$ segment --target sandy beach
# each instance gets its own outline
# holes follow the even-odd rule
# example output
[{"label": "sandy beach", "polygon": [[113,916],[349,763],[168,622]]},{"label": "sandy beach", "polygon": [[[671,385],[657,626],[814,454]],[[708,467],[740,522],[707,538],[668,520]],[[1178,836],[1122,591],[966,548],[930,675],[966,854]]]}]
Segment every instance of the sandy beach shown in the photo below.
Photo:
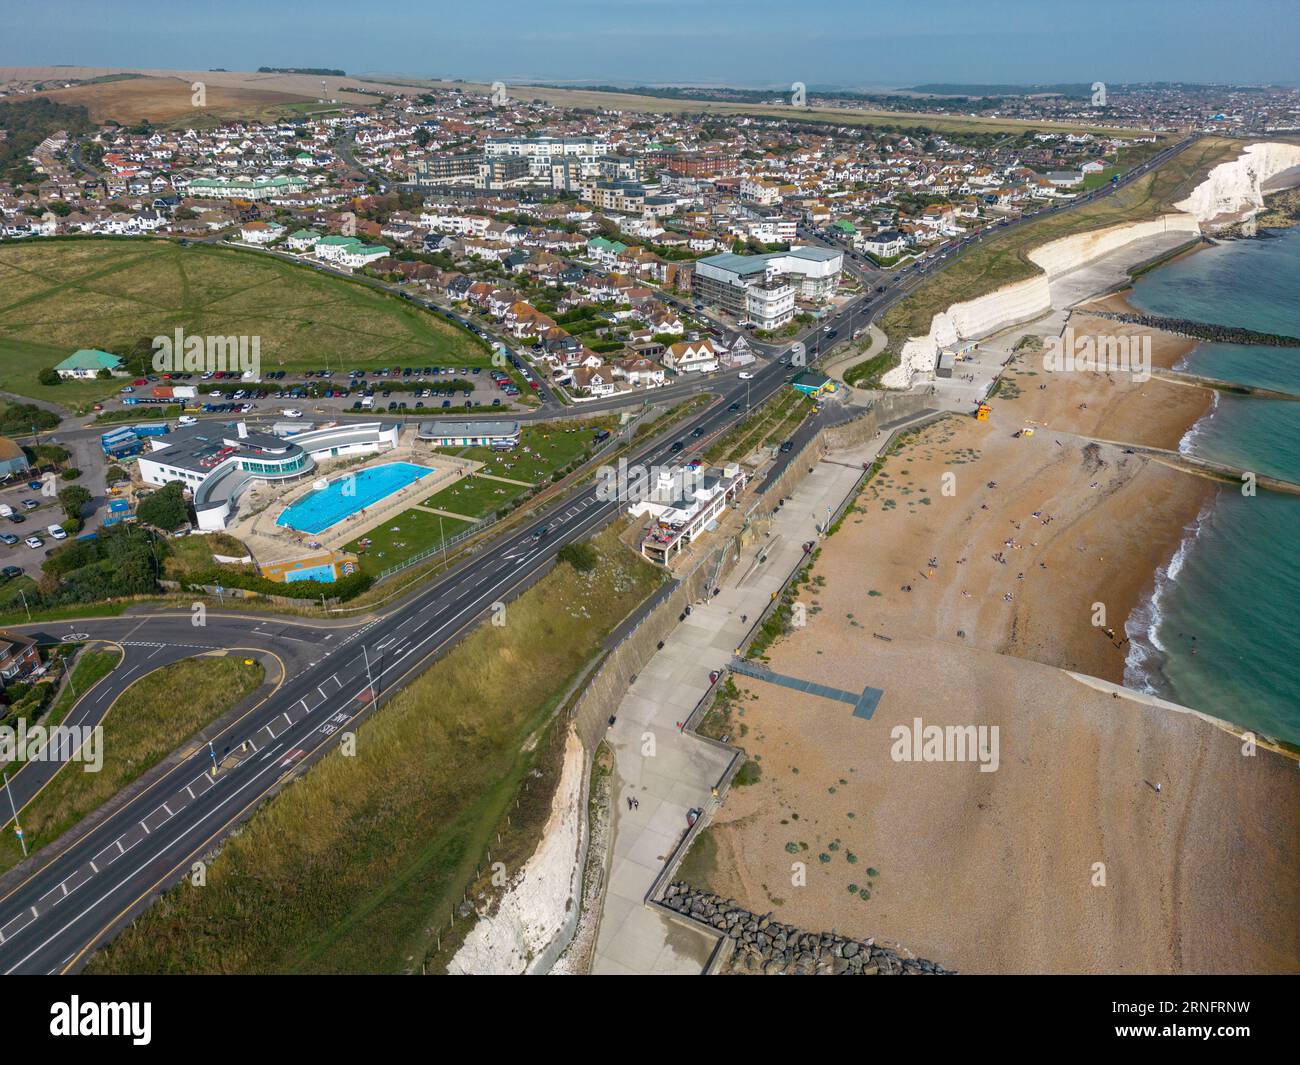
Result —
[{"label": "sandy beach", "polygon": [[[871,721],[853,716],[847,705],[739,677],[741,743],[762,768],[758,783],[733,789],[707,832],[713,865],[706,886],[757,912],[775,911],[786,922],[901,944],[915,954],[970,973],[1295,972],[1300,954],[1297,932],[1300,785],[1293,760],[1264,751],[1244,758],[1240,739],[1199,718],[1092,688],[1059,670],[945,641],[904,637],[885,644],[864,631],[817,619],[772,650],[773,668],[852,690],[869,684],[885,691]],[[998,769],[983,773],[975,763],[895,762],[891,731],[920,717],[925,725],[998,725]],[[806,886],[792,884],[793,862],[805,863]]]},{"label": "sandy beach", "polygon": [[[1009,363],[986,420],[950,415],[901,441],[822,550],[798,596],[808,622],[767,649],[772,669],[852,691],[875,686],[885,693],[869,722],[835,702],[744,678],[729,727],[761,771],[758,783],[733,789],[707,832],[705,887],[805,927],[879,938],[967,972],[1291,972],[1300,969],[1295,915],[1299,903],[1300,823],[1294,758],[1265,751],[1246,757],[1240,739],[1220,724],[1120,688],[1126,655],[1125,624],[1218,486],[1137,453],[1128,444],[1172,449],[1214,403],[1209,389],[1118,372],[1049,372],[1031,341]],[[994,773],[968,763],[895,761],[891,731],[919,719],[928,724],[998,726],[1001,757]],[[1068,318],[1076,336],[1151,336],[1151,365],[1172,369],[1198,342],[1092,316],[1083,308]],[[1090,305],[1101,310],[1130,310],[1121,292]],[[792,883],[792,861],[806,865],[807,886]]]}]

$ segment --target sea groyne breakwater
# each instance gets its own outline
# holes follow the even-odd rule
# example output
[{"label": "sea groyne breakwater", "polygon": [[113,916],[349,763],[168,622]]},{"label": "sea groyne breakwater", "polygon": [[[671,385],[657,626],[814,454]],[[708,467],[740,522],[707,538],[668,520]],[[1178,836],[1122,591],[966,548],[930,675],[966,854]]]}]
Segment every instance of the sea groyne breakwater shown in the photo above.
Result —
[{"label": "sea groyne breakwater", "polygon": [[697,890],[680,881],[669,885],[661,904],[678,914],[716,930],[732,941],[735,950],[729,964],[738,971],[766,975],[951,975],[952,971],[928,960],[902,957],[895,951],[876,945],[874,939],[856,940],[833,933],[812,933],[772,920],[772,914],[757,915],[740,907],[736,902],[706,891]]},{"label": "sea groyne breakwater", "polygon": [[1300,338],[1283,334],[1267,333],[1244,328],[1148,314],[1089,310],[1089,315],[1095,317],[1148,328],[1193,339],[1222,343],[1277,347],[1300,347]]}]

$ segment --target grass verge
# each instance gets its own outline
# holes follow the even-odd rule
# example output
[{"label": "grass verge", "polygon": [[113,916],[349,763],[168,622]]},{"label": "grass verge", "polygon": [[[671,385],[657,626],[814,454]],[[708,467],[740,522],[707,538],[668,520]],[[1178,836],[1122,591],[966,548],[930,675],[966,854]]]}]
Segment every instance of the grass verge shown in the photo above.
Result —
[{"label": "grass verge", "polygon": [[664,575],[619,544],[615,525],[592,540],[600,558],[594,571],[582,575],[562,564],[507,607],[503,626],[482,625],[380,709],[358,732],[355,756],[332,753],[258,812],[210,865],[206,887],[176,886],[89,963],[92,972],[414,972],[436,946],[434,936],[459,904],[535,756],[524,744],[548,719],[574,677],[598,651],[603,637],[652,593]]},{"label": "grass verge", "polygon": [[[247,667],[239,657],[205,657],[169,664],[135,682],[120,696],[102,721],[102,766],[99,772],[84,772],[84,764],[69,763],[19,812],[30,852],[49,844],[171,753],[202,728],[219,717],[260,686],[266,673],[259,663]],[[14,835],[6,832],[0,842],[0,873],[23,859]]]}]

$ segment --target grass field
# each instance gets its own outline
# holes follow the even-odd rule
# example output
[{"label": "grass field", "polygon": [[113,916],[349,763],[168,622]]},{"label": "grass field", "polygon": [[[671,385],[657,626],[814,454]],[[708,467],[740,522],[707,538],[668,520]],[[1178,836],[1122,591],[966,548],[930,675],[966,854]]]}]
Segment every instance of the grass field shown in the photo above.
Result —
[{"label": "grass field", "polygon": [[509,504],[528,489],[522,486],[471,475],[444,489],[423,502],[425,506],[476,518],[484,517]]},{"label": "grass field", "polygon": [[412,508],[402,512],[364,535],[372,544],[363,550],[357,540],[348,543],[344,549],[358,554],[362,571],[376,576],[385,569],[402,563],[425,550],[440,545],[444,538],[448,540],[472,527],[474,523],[438,515]]},{"label": "grass field", "polygon": [[1165,164],[1109,196],[1089,204],[988,237],[894,305],[882,318],[881,325],[889,337],[889,349],[895,353],[909,337],[927,334],[934,315],[954,303],[969,300],[1041,272],[1025,255],[1030,249],[1062,237],[1123,222],[1150,219],[1172,210],[1174,203],[1186,197],[1210,168],[1240,154],[1242,143],[1224,138],[1204,138]]},{"label": "grass field", "polygon": [[603,637],[651,594],[664,575],[619,544],[615,527],[596,537],[599,565],[584,575],[562,564],[506,608],[505,626],[481,625],[357,730],[356,755],[332,754],[260,810],[210,864],[205,888],[175,887],[88,964],[92,972],[417,972],[477,868],[545,744],[531,742],[563,698],[573,678],[599,651]]},{"label": "grass field", "polygon": [[[85,772],[81,764],[70,762],[19,812],[30,852],[49,844],[179,747],[183,742],[257,689],[265,678],[262,665],[245,666],[241,657],[189,659],[163,667],[135,682],[121,695],[104,718],[102,739],[103,765],[99,772]],[[23,859],[14,834],[5,831],[0,839],[0,873]],[[177,692],[187,693],[184,699],[177,699]]]},{"label": "grass field", "polygon": [[74,238],[0,244],[0,389],[66,404],[101,398],[120,387],[121,380],[39,385],[36,374],[84,346],[122,354],[141,340],[183,329],[188,336],[259,336],[263,370],[376,368],[404,364],[489,365],[490,353],[478,339],[423,310],[382,292],[267,256],[203,245],[186,247],[163,240],[114,240]]},{"label": "grass field", "polygon": [[535,484],[549,479],[553,474],[593,449],[593,434],[600,429],[614,430],[618,421],[616,415],[582,420],[568,420],[542,425],[522,426],[519,445],[511,451],[496,451],[488,447],[446,448],[447,453],[482,462],[481,473]]}]

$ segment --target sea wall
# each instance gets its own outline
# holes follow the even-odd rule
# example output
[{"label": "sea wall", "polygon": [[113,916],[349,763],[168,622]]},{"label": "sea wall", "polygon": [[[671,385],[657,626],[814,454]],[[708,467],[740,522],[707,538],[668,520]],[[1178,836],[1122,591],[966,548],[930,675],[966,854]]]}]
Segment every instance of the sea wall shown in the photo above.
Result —
[{"label": "sea wall", "polygon": [[886,373],[881,382],[884,388],[908,389],[919,374],[931,373],[943,347],[982,337],[1049,312],[1051,279],[1090,263],[1134,241],[1165,233],[1186,232],[1190,238],[1200,233],[1202,225],[1226,224],[1254,214],[1264,205],[1262,186],[1275,176],[1300,165],[1300,145],[1278,142],[1260,142],[1247,145],[1240,156],[1213,168],[1186,199],[1175,204],[1179,210],[1145,222],[1125,223],[1063,237],[1032,249],[1027,257],[1044,271],[1041,275],[1005,286],[973,300],[956,303],[934,316],[927,335],[910,337],[901,348],[899,365]]},{"label": "sea wall", "polygon": [[1254,215],[1264,204],[1262,186],[1273,177],[1293,167],[1300,166],[1300,145],[1280,142],[1260,142],[1248,145],[1239,157],[1214,167],[1188,197],[1174,205],[1209,226],[1226,225]]},{"label": "sea wall", "polygon": [[1199,226],[1192,214],[1172,213],[1144,222],[1123,223],[1066,236],[1032,249],[1027,256],[1043,273],[1005,286],[972,300],[955,303],[933,317],[929,334],[908,338],[901,350],[900,364],[882,377],[884,388],[908,388],[918,374],[931,373],[942,348],[990,334],[1022,322],[1032,321],[1051,310],[1050,280],[1103,257],[1131,243],[1172,232],[1186,232],[1189,240],[1199,234]]}]

